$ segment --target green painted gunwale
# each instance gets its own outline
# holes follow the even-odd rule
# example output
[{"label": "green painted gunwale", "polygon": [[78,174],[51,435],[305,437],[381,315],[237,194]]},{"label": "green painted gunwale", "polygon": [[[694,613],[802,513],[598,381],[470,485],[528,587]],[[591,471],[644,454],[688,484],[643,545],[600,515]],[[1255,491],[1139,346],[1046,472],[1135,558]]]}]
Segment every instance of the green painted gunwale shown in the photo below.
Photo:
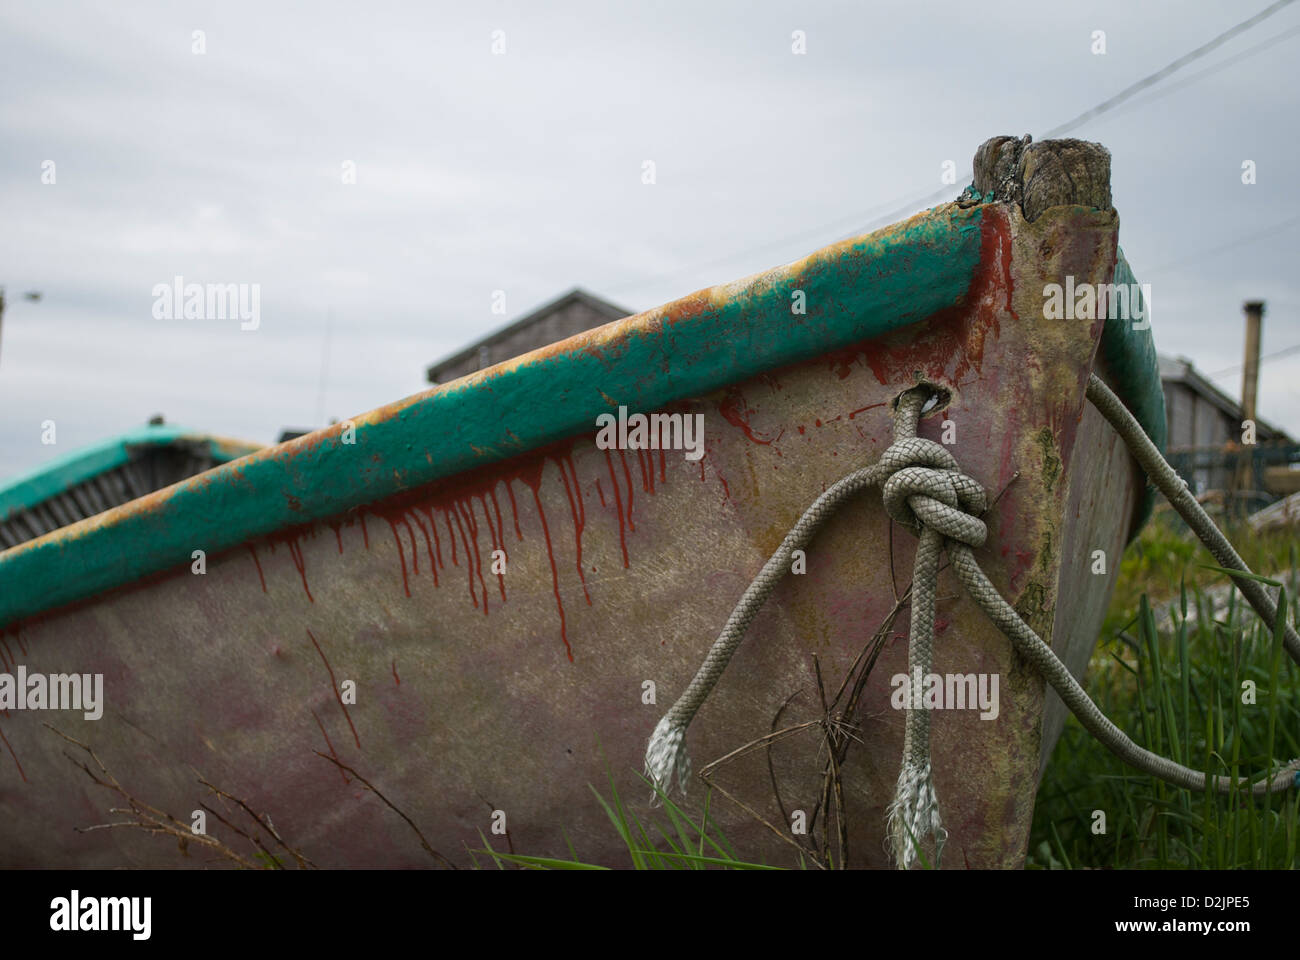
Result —
[{"label": "green painted gunwale", "polygon": [[[1144,329],[1137,329],[1134,323],[1123,321],[1107,321],[1098,351],[1103,364],[1114,380],[1118,394],[1160,452],[1165,453],[1167,438],[1167,424],[1165,402],[1156,350],[1147,312],[1151,306],[1143,301],[1142,312],[1147,319]],[[1149,484],[1130,533],[1130,539],[1136,537],[1153,511],[1157,490]],[[1113,281],[1117,285],[1138,283],[1123,250],[1119,247]]]},{"label": "green painted gunwale", "polygon": [[[213,554],[280,529],[318,520],[594,429],[595,417],[620,403],[632,410],[651,410],[905,327],[962,301],[980,263],[982,208],[945,204],[885,229],[831,245],[795,263],[696,294],[399,401],[343,423],[267,449],[0,554],[0,626],[190,562],[194,548]],[[1149,334],[1109,323],[1103,335],[1107,361],[1124,374],[1117,388],[1153,440],[1163,443],[1163,398]],[[798,288],[806,293],[807,314],[791,314],[791,293]],[[355,443],[341,442],[351,425]]]}]

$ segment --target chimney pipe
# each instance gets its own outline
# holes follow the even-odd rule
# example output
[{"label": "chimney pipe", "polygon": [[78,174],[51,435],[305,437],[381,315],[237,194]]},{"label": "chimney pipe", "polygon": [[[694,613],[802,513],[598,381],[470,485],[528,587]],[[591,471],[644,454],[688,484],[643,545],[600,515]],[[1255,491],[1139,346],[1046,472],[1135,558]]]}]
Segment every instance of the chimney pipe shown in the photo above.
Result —
[{"label": "chimney pipe", "polygon": [[[1248,301],[1243,306],[1246,316],[1245,352],[1242,383],[1241,406],[1243,420],[1253,420],[1258,431],[1257,410],[1258,379],[1261,348],[1262,318],[1264,306],[1263,301]],[[1254,472],[1254,461],[1253,450],[1243,446],[1238,457],[1235,484],[1237,490],[1243,492],[1253,490],[1258,486]]]},{"label": "chimney pipe", "polygon": [[1262,301],[1245,302],[1246,326],[1245,351],[1241,400],[1244,419],[1255,420],[1257,408],[1258,376],[1260,359],[1262,320],[1264,305]]}]

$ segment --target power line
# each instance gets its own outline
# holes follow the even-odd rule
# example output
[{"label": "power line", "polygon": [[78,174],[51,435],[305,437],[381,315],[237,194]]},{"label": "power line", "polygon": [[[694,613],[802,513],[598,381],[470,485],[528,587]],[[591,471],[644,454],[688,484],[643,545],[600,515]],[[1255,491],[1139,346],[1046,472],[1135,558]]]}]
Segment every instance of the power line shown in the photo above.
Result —
[{"label": "power line", "polygon": [[1169,84],[1153,92],[1149,95],[1121,106],[1116,112],[1121,114],[1134,108],[1144,107],[1168,95],[1176,92],[1198,81],[1234,65],[1240,61],[1251,57],[1266,49],[1300,34],[1300,26],[1292,28],[1252,46],[1241,52],[1177,82]]},{"label": "power line", "polygon": [[[1201,46],[1177,59],[1154,73],[1137,81],[1115,95],[1069,121],[1056,127],[1039,137],[1045,141],[1075,128],[1088,120],[1114,109],[1132,96],[1215,49],[1236,35],[1249,29],[1295,0],[1278,0],[1269,7],[1252,17],[1235,25]],[[897,213],[885,216],[896,217],[911,211],[917,204],[926,203],[944,197],[949,191],[941,190],[900,209]],[[972,177],[969,173],[958,179],[964,181]],[[1216,69],[1212,68],[1196,76],[1202,76]],[[1273,38],[1266,43],[1276,42],[1278,38]],[[875,221],[869,226],[874,226],[881,221]]]},{"label": "power line", "polygon": [[[774,241],[736,253],[730,254],[708,261],[694,263],[689,267],[668,276],[675,276],[688,272],[693,272],[723,265],[737,259],[780,248],[803,239],[823,236],[830,228],[850,224],[861,224],[863,215],[859,213],[838,219],[830,223],[794,234],[788,234]],[[604,292],[612,296],[629,289],[635,289],[653,281],[637,280],[611,287],[605,288]],[[946,195],[951,192],[951,187],[945,187],[941,194]],[[881,204],[872,209],[879,209],[885,204]],[[662,275],[655,280],[664,279]]]},{"label": "power line", "polygon": [[1177,59],[1154,73],[1141,79],[1107,100],[1043,135],[1043,139],[1049,139],[1112,109],[1130,97],[1220,46],[1236,35],[1251,28],[1290,4],[1294,0],[1279,0],[1254,16],[1235,25],[1201,46]]},{"label": "power line", "polygon": [[[1279,358],[1283,356],[1300,353],[1300,343],[1262,356],[1259,359],[1261,363],[1270,360]],[[1243,368],[1245,364],[1237,364],[1206,375],[1209,377],[1214,378],[1237,372]]]},{"label": "power line", "polygon": [[[1239,34],[1255,26],[1295,0],[1277,0],[1273,4],[1251,17],[1229,28],[1199,47],[1180,57],[1153,73],[1135,82],[1108,99],[1070,120],[1041,135],[1038,139],[1051,139],[1117,107],[1138,93],[1207,54]],[[953,193],[950,185],[936,191],[904,202],[901,197],[887,203],[900,205],[863,225],[859,218],[843,218],[779,240],[732,254],[649,280],[634,281],[614,287],[614,291],[633,289],[667,278],[727,263],[788,244],[799,237],[820,235],[847,221],[858,224],[853,233],[838,238],[844,239],[874,230],[927,206],[942,201]],[[958,178],[956,182],[969,182],[973,174],[969,171]],[[1196,77],[1213,72],[1213,67]]]},{"label": "power line", "polygon": [[1244,245],[1266,237],[1290,227],[1300,221],[1300,213],[1263,229],[1227,242],[1218,246],[1201,251],[1164,264],[1150,270],[1143,270],[1142,275],[1144,279],[1151,276],[1222,251]]}]

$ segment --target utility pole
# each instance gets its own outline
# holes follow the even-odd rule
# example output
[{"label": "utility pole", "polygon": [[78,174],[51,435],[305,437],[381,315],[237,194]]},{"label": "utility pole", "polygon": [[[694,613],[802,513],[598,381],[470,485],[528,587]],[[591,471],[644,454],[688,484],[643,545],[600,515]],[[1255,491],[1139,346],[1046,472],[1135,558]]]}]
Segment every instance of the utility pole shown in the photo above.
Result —
[{"label": "utility pole", "polygon": [[[1241,398],[1242,418],[1254,422],[1257,431],[1257,405],[1258,383],[1261,348],[1262,320],[1264,305],[1263,301],[1248,301],[1243,306],[1246,316],[1245,350]],[[1255,458],[1253,448],[1243,443],[1237,467],[1236,487],[1240,491],[1245,492],[1256,488],[1253,466]]]}]

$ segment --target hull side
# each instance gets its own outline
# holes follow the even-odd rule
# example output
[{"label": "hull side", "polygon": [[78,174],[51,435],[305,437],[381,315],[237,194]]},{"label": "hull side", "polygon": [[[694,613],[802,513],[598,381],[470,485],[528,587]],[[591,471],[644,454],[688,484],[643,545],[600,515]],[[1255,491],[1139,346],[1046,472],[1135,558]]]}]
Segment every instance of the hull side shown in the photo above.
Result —
[{"label": "hull side", "polygon": [[[1053,649],[1080,683],[1084,684],[1087,669],[1111,598],[1130,529],[1129,519],[1142,510],[1146,497],[1146,478],[1118,435],[1091,405],[1086,405],[1076,441],[1076,466],[1069,477],[1070,495],[1063,522],[1063,541],[1072,545],[1061,565],[1053,631],[1058,640]],[[1054,690],[1047,691],[1040,762],[1040,778],[1070,712]],[[1099,572],[1095,551],[1103,552],[1105,573]]]},{"label": "hull side", "polygon": [[[120,829],[77,834],[71,828],[109,821],[113,797],[88,782],[41,719],[90,744],[133,795],[184,820],[208,798],[194,772],[271,816],[283,836],[323,866],[435,866],[406,825],[322,752],[354,768],[415,820],[438,853],[463,866],[504,810],[511,848],[521,853],[566,856],[568,835],[582,858],[623,865],[627,856],[588,789],[607,783],[602,750],[621,793],[643,813],[645,788],[636,777],[649,731],[690,677],[742,591],[802,510],[836,478],[877,458],[891,440],[889,402],[921,376],[950,390],[950,406],[922,422],[921,435],[940,440],[945,418],[958,428],[952,450],[965,470],[1001,499],[989,513],[990,543],[978,553],[995,585],[1038,631],[1061,649],[1058,574],[1089,539],[1066,506],[1100,482],[1073,483],[1079,450],[1095,451],[1082,393],[1101,334],[1101,322],[1044,323],[1041,287],[1067,273],[1101,283],[1114,273],[1116,215],[1062,207],[1027,225],[1012,208],[984,209],[979,263],[963,301],[898,331],[761,373],[659,409],[705,416],[706,455],[694,463],[677,451],[600,451],[589,432],[340,514],[262,536],[210,556],[204,576],[183,568],[5,631],[5,667],[105,674],[105,718],[13,711],[0,722],[8,748],[0,759],[0,859],[7,865],[208,866],[168,842]],[[817,717],[814,654],[831,689],[893,608],[910,575],[914,541],[889,523],[876,493],[849,507],[813,542],[806,575],[789,577],[766,606],[687,738],[697,768],[772,729]],[[945,572],[941,577],[936,672],[1000,677],[999,716],[983,721],[975,711],[947,711],[934,722],[937,791],[950,833],[945,866],[1004,867],[1021,864],[1039,769],[1044,686]],[[903,714],[891,707],[889,678],[906,670],[906,608],[895,619],[864,698],[856,746],[845,771],[852,864],[884,866],[883,823],[901,753]],[[809,733],[772,751],[785,810],[812,812],[822,785],[818,741]],[[710,813],[744,855],[790,865],[793,850],[718,796]],[[781,819],[762,754],[721,768],[717,781],[774,821]],[[1122,541],[1129,517],[1116,514],[1110,538]],[[505,573],[492,574],[493,550],[504,551]],[[355,684],[355,704],[338,693],[347,680]],[[1075,615],[1081,633],[1096,603]],[[700,811],[698,782],[686,805]],[[650,680],[658,703],[643,703]]]}]

